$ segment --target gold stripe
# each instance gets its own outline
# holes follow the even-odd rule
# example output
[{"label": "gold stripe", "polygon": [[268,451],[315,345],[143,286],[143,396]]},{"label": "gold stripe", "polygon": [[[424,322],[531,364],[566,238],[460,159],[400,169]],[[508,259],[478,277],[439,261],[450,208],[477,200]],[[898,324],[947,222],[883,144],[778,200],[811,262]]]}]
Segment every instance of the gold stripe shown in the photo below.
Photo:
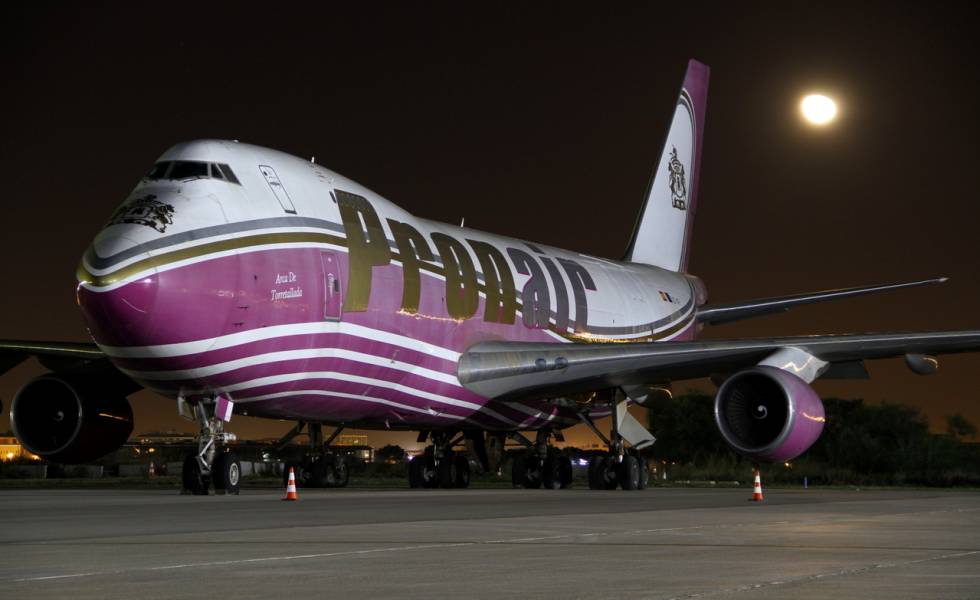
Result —
[{"label": "gold stripe", "polygon": [[[86,268],[84,261],[80,262],[76,272],[76,277],[79,282],[95,287],[105,287],[126,279],[139,272],[173,263],[214,253],[262,245],[285,243],[319,243],[347,247],[347,240],[334,235],[310,232],[290,233],[262,234],[230,239],[204,244],[149,257],[106,275],[94,275]],[[606,338],[584,333],[554,332],[564,338],[576,343],[619,343],[655,341],[673,334],[690,324],[694,317],[693,311],[687,319],[681,321],[667,329],[652,335],[636,338]],[[444,276],[444,269],[435,265],[420,261],[420,270]],[[401,262],[399,253],[392,252],[392,259]],[[478,291],[486,293],[485,284],[478,284]],[[522,310],[521,302],[517,300],[517,309]]]},{"label": "gold stripe", "polygon": [[692,312],[687,318],[680,321],[668,328],[647,336],[635,338],[609,338],[599,337],[588,332],[582,333],[565,333],[554,331],[564,338],[577,343],[620,343],[643,342],[651,342],[665,338],[681,330],[691,323],[694,319],[696,313]]},{"label": "gold stripe", "polygon": [[173,263],[214,253],[261,245],[287,243],[319,243],[346,246],[346,239],[332,235],[310,232],[265,234],[229,239],[191,247],[162,254],[138,261],[117,271],[101,276],[92,274],[85,266],[84,261],[79,264],[76,274],[78,281],[95,287],[104,287],[126,279],[139,272]]}]

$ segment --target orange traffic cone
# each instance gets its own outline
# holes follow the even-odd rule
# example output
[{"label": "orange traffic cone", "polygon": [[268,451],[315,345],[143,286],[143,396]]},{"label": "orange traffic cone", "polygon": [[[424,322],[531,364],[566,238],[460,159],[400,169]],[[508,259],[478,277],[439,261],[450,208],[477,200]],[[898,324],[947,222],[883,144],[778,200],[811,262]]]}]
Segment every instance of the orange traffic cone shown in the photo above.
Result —
[{"label": "orange traffic cone", "polygon": [[150,478],[154,478],[156,477],[155,466],[153,461],[150,461],[148,469],[148,477]]},{"label": "orange traffic cone", "polygon": [[762,501],[764,500],[762,492],[760,470],[755,468],[754,473],[754,482],[753,495],[750,501]]},{"label": "orange traffic cone", "polygon": [[295,479],[294,468],[290,466],[288,480],[285,497],[281,500],[288,501],[294,501],[298,500],[297,490],[296,485]]}]

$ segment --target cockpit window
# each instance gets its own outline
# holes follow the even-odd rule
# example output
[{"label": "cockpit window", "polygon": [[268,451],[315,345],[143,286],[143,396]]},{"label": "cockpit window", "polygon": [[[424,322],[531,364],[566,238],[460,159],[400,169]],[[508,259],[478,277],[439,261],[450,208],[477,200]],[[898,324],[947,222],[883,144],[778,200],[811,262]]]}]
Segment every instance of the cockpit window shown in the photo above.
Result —
[{"label": "cockpit window", "polygon": [[227,181],[235,184],[242,185],[227,164],[219,164],[196,161],[163,161],[155,164],[144,178],[148,180],[159,180],[163,179],[183,181],[200,178],[210,178]]},{"label": "cockpit window", "polygon": [[184,180],[204,177],[208,177],[208,163],[192,161],[174,161],[173,166],[169,172],[168,179],[175,180]]},{"label": "cockpit window", "polygon": [[231,169],[227,164],[223,163],[219,166],[229,182],[241,185],[240,182]]},{"label": "cockpit window", "polygon": [[150,170],[145,177],[147,179],[156,180],[163,179],[172,162],[168,161],[156,163]]}]

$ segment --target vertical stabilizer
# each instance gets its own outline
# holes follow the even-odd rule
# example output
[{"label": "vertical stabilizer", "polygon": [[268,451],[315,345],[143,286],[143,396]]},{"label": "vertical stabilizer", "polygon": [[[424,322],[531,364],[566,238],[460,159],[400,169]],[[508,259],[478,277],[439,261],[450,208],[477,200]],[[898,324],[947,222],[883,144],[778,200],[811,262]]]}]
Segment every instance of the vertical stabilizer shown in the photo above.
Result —
[{"label": "vertical stabilizer", "polygon": [[674,271],[685,271],[687,267],[689,240],[695,214],[709,74],[709,67],[697,61],[690,60],[663,149],[652,177],[625,256],[625,261],[650,264]]}]

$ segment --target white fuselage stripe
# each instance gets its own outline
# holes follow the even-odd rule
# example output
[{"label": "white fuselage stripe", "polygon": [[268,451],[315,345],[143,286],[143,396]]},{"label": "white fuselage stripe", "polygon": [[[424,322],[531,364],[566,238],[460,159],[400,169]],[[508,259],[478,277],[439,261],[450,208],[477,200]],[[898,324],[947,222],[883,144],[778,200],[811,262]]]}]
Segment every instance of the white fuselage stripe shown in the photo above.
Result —
[{"label": "white fuselage stripe", "polygon": [[379,356],[338,348],[315,348],[311,349],[280,351],[251,356],[213,365],[188,369],[165,371],[139,371],[124,369],[119,369],[134,379],[159,381],[188,380],[204,378],[239,369],[267,365],[272,363],[308,359],[325,359],[336,358],[393,369],[451,385],[462,387],[456,376]]},{"label": "white fuselage stripe", "polygon": [[116,346],[100,346],[101,350],[110,357],[127,358],[164,358],[184,356],[228,348],[248,343],[295,335],[306,335],[340,333],[398,346],[410,350],[416,351],[454,362],[458,361],[461,353],[413,338],[346,322],[309,322],[304,323],[264,327],[201,340],[163,345],[122,347]]}]

